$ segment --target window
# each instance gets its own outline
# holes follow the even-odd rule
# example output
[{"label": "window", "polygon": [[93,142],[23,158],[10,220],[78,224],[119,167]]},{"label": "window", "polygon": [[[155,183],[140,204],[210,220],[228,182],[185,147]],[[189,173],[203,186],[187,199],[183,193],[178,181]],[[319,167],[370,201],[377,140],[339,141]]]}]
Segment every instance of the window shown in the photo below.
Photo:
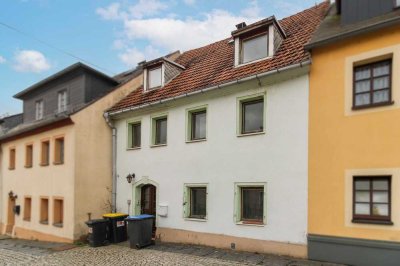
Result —
[{"label": "window", "polygon": [[9,168],[10,170],[14,170],[16,165],[16,150],[15,148],[11,148],[9,151]]},{"label": "window", "polygon": [[48,224],[49,220],[48,218],[49,216],[49,202],[48,198],[41,198],[40,203],[40,223],[44,224]]},{"label": "window", "polygon": [[400,0],[395,0],[395,7],[400,7]]},{"label": "window", "polygon": [[64,162],[64,138],[56,138],[55,141],[55,151],[54,164],[63,164]]},{"label": "window", "polygon": [[266,183],[260,182],[258,183],[251,182],[247,183],[235,183],[235,200],[234,202],[235,206],[234,210],[235,210],[234,216],[237,224],[246,224],[263,225],[267,223],[266,216],[267,205],[266,190]]},{"label": "window", "polygon": [[39,120],[43,118],[44,108],[44,104],[43,100],[38,100],[40,101],[36,101],[35,112],[35,116],[36,120]]},{"label": "window", "polygon": [[67,111],[67,90],[63,90],[63,91],[58,92],[58,111],[59,113]]},{"label": "window", "polygon": [[33,165],[33,145],[31,144],[29,145],[27,145],[26,148],[25,166],[27,168],[31,168]]},{"label": "window", "polygon": [[58,227],[62,227],[63,225],[63,209],[64,211],[63,204],[63,200],[61,199],[54,199],[53,214],[53,225]]},{"label": "window", "polygon": [[30,221],[31,219],[31,201],[32,203],[31,197],[25,197],[24,202],[24,214],[23,219],[26,221]]},{"label": "window", "polygon": [[45,166],[49,165],[50,155],[50,141],[46,140],[48,141],[42,141],[41,146],[41,166]]},{"label": "window", "polygon": [[147,78],[148,85],[148,89],[154,89],[162,86],[162,68],[160,65],[159,67],[148,69],[148,80]]},{"label": "window", "polygon": [[264,197],[264,187],[241,187],[241,221],[248,223],[263,223],[263,216],[264,216],[263,212],[264,206],[263,207]]},{"label": "window", "polygon": [[157,118],[154,118],[153,121],[153,144],[156,145],[166,145],[167,143],[167,117],[161,117]]},{"label": "window", "polygon": [[200,219],[205,220],[207,217],[207,184],[185,184],[184,193],[184,217],[191,219]]},{"label": "window", "polygon": [[354,176],[353,193],[353,222],[378,223],[391,223],[391,176]]},{"label": "window", "polygon": [[268,56],[268,33],[264,33],[259,35],[244,39],[241,40],[241,63],[245,63],[264,58]]},{"label": "window", "polygon": [[128,148],[134,149],[136,148],[140,148],[141,146],[141,124],[140,122],[136,122],[134,123],[129,123],[128,126],[129,133]]},{"label": "window", "polygon": [[191,112],[189,112],[190,126],[190,140],[202,140],[206,139],[206,124],[207,114],[205,109],[201,110],[199,110]]},{"label": "window", "polygon": [[264,132],[264,101],[263,97],[259,98],[248,99],[240,102],[240,128],[241,126],[240,133],[243,134],[247,134],[260,132]]},{"label": "window", "polygon": [[353,101],[353,109],[358,109],[384,105],[391,104],[391,68],[392,60],[386,60],[379,62],[355,67],[354,70]]}]

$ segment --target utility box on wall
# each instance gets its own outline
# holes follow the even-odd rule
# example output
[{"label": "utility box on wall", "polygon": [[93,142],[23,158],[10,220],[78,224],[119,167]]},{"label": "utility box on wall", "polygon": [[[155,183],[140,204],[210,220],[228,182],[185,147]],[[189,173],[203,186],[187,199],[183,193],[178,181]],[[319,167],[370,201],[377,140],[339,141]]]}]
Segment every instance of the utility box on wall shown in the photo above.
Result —
[{"label": "utility box on wall", "polygon": [[157,211],[157,215],[161,217],[167,217],[168,215],[168,204],[159,204],[158,210]]}]

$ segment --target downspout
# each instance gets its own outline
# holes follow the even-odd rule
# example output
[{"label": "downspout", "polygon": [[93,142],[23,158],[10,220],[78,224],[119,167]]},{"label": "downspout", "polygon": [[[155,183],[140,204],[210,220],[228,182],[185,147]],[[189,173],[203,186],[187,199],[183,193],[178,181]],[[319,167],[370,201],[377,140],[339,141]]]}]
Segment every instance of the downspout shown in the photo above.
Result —
[{"label": "downspout", "polygon": [[116,205],[117,185],[117,173],[116,168],[117,158],[117,130],[112,121],[110,118],[109,114],[105,111],[104,116],[106,122],[111,129],[112,131],[112,212],[115,213],[116,211]]}]

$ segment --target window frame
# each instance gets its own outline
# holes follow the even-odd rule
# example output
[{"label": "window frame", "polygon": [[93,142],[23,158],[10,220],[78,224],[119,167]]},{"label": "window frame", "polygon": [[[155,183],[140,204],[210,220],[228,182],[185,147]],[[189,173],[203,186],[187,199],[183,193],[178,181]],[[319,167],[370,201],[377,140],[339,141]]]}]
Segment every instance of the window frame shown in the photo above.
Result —
[{"label": "window frame", "polygon": [[[59,91],[58,90],[57,97],[57,111],[58,113],[62,113],[67,111],[68,101],[68,89],[64,89]],[[65,92],[64,107],[65,108],[61,110],[60,94],[62,98]]]},{"label": "window frame", "polygon": [[[50,221],[49,222],[50,216],[49,214],[50,210],[50,202],[49,197],[40,197],[40,201],[39,216],[39,223],[41,224],[48,225]],[[47,201],[47,205],[46,206],[43,206],[43,202],[46,201]],[[47,212],[44,212],[43,207],[45,207],[47,210]],[[47,220],[45,219],[43,218],[47,218]]]},{"label": "window frame", "polygon": [[[369,63],[357,65],[353,66],[352,101],[352,110],[359,110],[377,107],[392,105],[394,102],[392,98],[392,94],[393,64],[393,59],[391,58],[375,61]],[[389,74],[376,77],[373,76],[373,72],[374,66],[383,63],[387,62],[389,63]],[[374,83],[373,81],[377,78],[381,78],[383,77],[389,77],[389,88],[380,89],[378,90],[374,90]],[[373,98],[374,92],[381,91],[385,91],[383,90],[388,90],[389,94],[388,101],[376,103],[373,103]],[[356,80],[356,70],[364,67],[369,67],[370,77],[365,79]],[[361,92],[356,94],[356,83],[362,81],[367,81],[368,79],[370,83],[370,87],[369,91]],[[370,103],[368,104],[360,105],[356,105],[356,96],[362,94],[366,94],[369,93],[369,97]]]},{"label": "window frame", "polygon": [[[183,216],[185,220],[194,221],[205,222],[208,220],[209,192],[208,183],[186,183],[184,184],[183,207]],[[204,217],[197,216],[197,217],[191,215],[191,208],[192,210],[191,201],[191,189],[193,189],[194,188],[204,188],[206,191],[206,213]]]},{"label": "window frame", "polygon": [[[65,137],[63,136],[59,136],[54,138],[54,158],[53,164],[56,165],[61,165],[65,163]],[[58,146],[60,141],[62,141],[63,145],[61,150],[61,146]]]},{"label": "window frame", "polygon": [[[189,143],[199,142],[206,141],[208,137],[208,105],[201,105],[203,106],[198,106],[186,109],[186,142]],[[206,128],[205,137],[203,138],[194,139],[193,136],[193,114],[200,113],[205,111],[206,117],[206,122],[205,126]]]},{"label": "window frame", "polygon": [[[244,203],[243,194],[244,190],[251,190],[258,191],[262,191],[264,198],[264,187],[260,186],[261,187],[248,187],[244,186],[240,188],[240,190],[241,196],[240,194],[241,201],[240,199],[241,207],[240,205],[241,212],[240,217],[240,221],[246,224],[261,224],[263,223],[263,219],[252,219],[244,218],[243,215],[244,209],[243,205]],[[264,210],[263,212],[263,217],[264,215]]]},{"label": "window frame", "polygon": [[[142,145],[142,124],[141,119],[136,119],[138,120],[131,120],[127,122],[127,138],[128,136],[127,143],[127,149],[130,150],[140,149]],[[139,146],[134,146],[134,132],[133,127],[139,125],[140,129],[140,135],[139,142]]]},{"label": "window frame", "polygon": [[[236,183],[235,184],[235,189],[234,193],[235,198],[234,219],[235,224],[240,225],[259,226],[263,226],[267,225],[267,201],[268,203],[267,196],[267,185],[269,185],[265,182],[238,182]],[[243,210],[242,209],[242,188],[260,188],[262,187],[263,189],[263,217],[262,221],[260,220],[255,221],[247,220],[243,220],[242,217]]]},{"label": "window frame", "polygon": [[[65,210],[64,205],[64,198],[60,197],[53,197],[53,226],[58,227],[63,227],[64,217]],[[61,208],[56,211],[56,208],[58,207]],[[59,207],[58,205],[58,203],[60,203]],[[58,202],[57,204],[55,203]],[[59,214],[59,218],[58,216]]]},{"label": "window frame", "polygon": [[[352,223],[357,223],[384,224],[393,225],[391,218],[392,218],[392,176],[390,175],[371,176],[365,175],[353,175],[352,186],[353,184],[352,191],[353,195],[352,196]],[[384,180],[388,182],[388,190],[385,190],[384,191],[388,193],[388,204],[387,202],[388,210],[388,215],[386,216],[373,215],[373,211],[372,209],[374,204],[373,199],[373,192],[378,191],[383,191],[384,190],[375,190],[373,188],[373,181],[379,181],[379,180],[383,181]],[[355,213],[355,207],[357,203],[361,203],[356,201],[356,192],[364,190],[356,190],[356,181],[369,181],[369,202],[368,202],[370,210],[370,215],[360,215]],[[386,204],[385,202],[381,204]]]},{"label": "window frame", "polygon": [[[164,114],[159,114],[152,116],[151,117],[151,136],[150,147],[156,147],[167,146],[168,142],[168,114],[166,113],[162,113]],[[164,143],[157,143],[157,135],[156,137],[157,131],[157,121],[162,120],[164,120],[165,118],[167,122],[166,137],[166,142]]]},{"label": "window frame", "polygon": [[29,143],[25,145],[25,168],[32,168],[33,166],[33,162],[34,150],[33,143]]},{"label": "window frame", "polygon": [[[48,166],[50,163],[50,153],[51,147],[50,140],[48,139],[41,141],[41,151],[40,166]],[[47,153],[45,157],[44,151],[45,153],[44,146],[47,145]],[[48,160],[45,160],[46,159]]]},{"label": "window frame", "polygon": [[[270,39],[269,33],[269,29],[263,29],[259,32],[255,33],[251,32],[243,36],[239,36],[239,65],[249,64],[250,63],[265,59],[269,57],[270,57],[269,50],[269,37]],[[265,57],[263,57],[245,62],[244,61],[244,43],[247,41],[258,38],[264,36],[264,34],[267,38],[267,44],[266,48],[267,54]]]},{"label": "window frame", "polygon": [[16,147],[13,147],[9,148],[9,165],[8,169],[11,170],[15,170],[16,168]]},{"label": "window frame", "polygon": [[[237,136],[239,137],[256,135],[265,134],[266,130],[266,101],[267,97],[266,96],[266,92],[262,92],[252,95],[251,95],[240,97],[237,98]],[[257,101],[258,100],[263,101],[263,119],[262,117],[263,125],[263,129],[258,131],[245,132],[244,129],[244,115],[243,117],[244,112],[243,103],[248,103]]]},{"label": "window frame", "polygon": [[[147,71],[146,76],[146,91],[150,91],[158,89],[162,87],[163,85],[163,65],[162,63],[154,66],[149,67],[146,71]],[[150,72],[156,70],[156,69],[160,69],[160,85],[155,87],[150,87]]]},{"label": "window frame", "polygon": [[[26,221],[31,221],[32,215],[32,197],[30,196],[26,196],[24,197],[24,201],[23,220]],[[28,203],[27,205],[28,200],[29,202],[29,208],[27,208]]]},{"label": "window frame", "polygon": [[38,99],[40,100],[35,101],[35,120],[40,120],[44,118],[44,100],[42,99]]}]

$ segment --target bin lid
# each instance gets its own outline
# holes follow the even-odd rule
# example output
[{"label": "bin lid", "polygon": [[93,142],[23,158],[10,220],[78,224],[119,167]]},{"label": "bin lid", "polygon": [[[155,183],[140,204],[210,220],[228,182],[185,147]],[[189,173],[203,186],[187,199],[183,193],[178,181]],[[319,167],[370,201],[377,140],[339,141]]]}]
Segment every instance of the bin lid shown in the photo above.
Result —
[{"label": "bin lid", "polygon": [[147,219],[154,218],[154,215],[145,214],[141,214],[143,215],[129,216],[125,219],[127,220],[142,220]]},{"label": "bin lid", "polygon": [[94,220],[90,220],[85,222],[87,225],[91,225],[101,223],[106,223],[109,221],[105,219],[92,219]]},{"label": "bin lid", "polygon": [[123,217],[127,217],[128,215],[129,214],[119,213],[107,213],[102,215],[104,216],[102,217],[109,218],[114,218]]}]

